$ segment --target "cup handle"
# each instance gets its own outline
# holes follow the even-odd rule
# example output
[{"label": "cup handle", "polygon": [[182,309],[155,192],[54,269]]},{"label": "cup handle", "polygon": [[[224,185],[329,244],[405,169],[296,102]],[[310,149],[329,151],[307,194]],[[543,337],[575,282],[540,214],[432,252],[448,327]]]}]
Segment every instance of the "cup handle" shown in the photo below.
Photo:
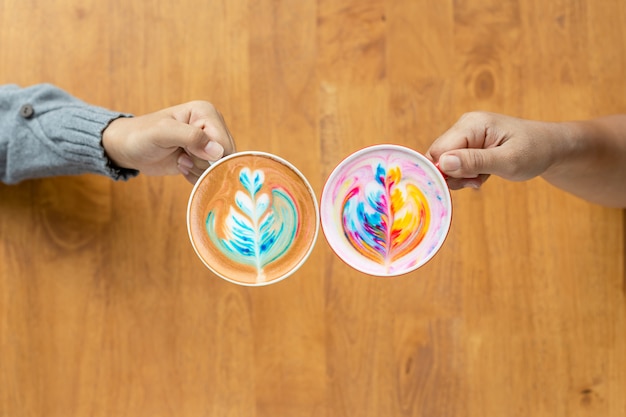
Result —
[{"label": "cup handle", "polygon": [[441,170],[439,166],[439,162],[438,161],[435,165],[436,167],[442,175],[446,181],[449,177],[449,176]]}]

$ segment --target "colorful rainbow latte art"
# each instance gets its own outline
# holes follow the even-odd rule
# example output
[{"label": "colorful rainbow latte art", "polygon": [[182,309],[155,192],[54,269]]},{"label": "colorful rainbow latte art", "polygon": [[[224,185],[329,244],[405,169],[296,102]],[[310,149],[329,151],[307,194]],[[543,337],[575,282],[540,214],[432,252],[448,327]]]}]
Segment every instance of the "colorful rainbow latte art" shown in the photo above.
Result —
[{"label": "colorful rainbow latte art", "polygon": [[434,254],[445,237],[449,223],[449,196],[446,186],[433,179],[432,168],[402,152],[378,150],[345,161],[327,183],[323,200],[330,196],[330,201],[322,202],[324,228],[329,242],[337,254],[348,263],[363,271],[376,275],[396,275],[412,269]]},{"label": "colorful rainbow latte art", "polygon": [[[298,210],[294,200],[286,190],[277,185],[273,186],[264,183],[265,176],[262,170],[251,171],[248,167],[240,170],[239,179],[242,189],[237,191],[234,198],[234,204],[229,207],[229,211],[224,216],[221,222],[216,222],[216,211],[209,211],[206,220],[206,230],[213,244],[233,263],[256,267],[257,275],[257,282],[264,282],[266,278],[264,268],[279,259],[289,251],[298,232],[299,218]],[[215,225],[221,223],[220,230]],[[265,188],[267,192],[261,192]]]}]

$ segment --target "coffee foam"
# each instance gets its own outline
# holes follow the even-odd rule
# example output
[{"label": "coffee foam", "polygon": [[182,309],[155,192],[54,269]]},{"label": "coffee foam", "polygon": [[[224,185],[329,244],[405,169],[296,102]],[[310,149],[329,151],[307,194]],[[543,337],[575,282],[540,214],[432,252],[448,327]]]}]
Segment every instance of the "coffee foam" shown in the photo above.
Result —
[{"label": "coffee foam", "polygon": [[263,285],[281,280],[299,268],[309,255],[315,242],[319,226],[319,216],[316,198],[308,182],[296,168],[277,156],[260,152],[246,152],[232,155],[215,164],[200,178],[191,194],[188,210],[188,230],[194,249],[203,262],[216,274],[227,280],[244,285]]}]

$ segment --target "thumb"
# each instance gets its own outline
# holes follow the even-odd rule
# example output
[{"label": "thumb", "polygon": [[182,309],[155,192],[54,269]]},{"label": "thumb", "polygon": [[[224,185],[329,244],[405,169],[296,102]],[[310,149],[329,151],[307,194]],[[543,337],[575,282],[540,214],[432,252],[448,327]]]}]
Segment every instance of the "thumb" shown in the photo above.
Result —
[{"label": "thumb", "polygon": [[482,174],[498,174],[503,171],[504,159],[499,158],[499,149],[497,148],[479,149],[469,148],[456,150],[447,152],[440,156],[439,161],[439,168],[447,175],[454,178],[475,178]]},{"label": "thumb", "polygon": [[159,137],[159,145],[166,147],[180,147],[185,149],[198,158],[210,161],[216,161],[224,155],[224,149],[222,145],[216,141],[211,139],[201,128],[177,121],[172,120],[167,122],[167,129],[162,129],[162,133]]}]

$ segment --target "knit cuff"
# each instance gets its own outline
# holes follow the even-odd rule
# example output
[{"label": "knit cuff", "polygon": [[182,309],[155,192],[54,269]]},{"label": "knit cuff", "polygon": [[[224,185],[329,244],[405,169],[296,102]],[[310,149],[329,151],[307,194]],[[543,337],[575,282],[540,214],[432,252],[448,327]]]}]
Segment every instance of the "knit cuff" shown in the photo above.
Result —
[{"label": "knit cuff", "polygon": [[53,152],[60,152],[59,156],[67,162],[67,167],[76,173],[92,173],[105,175],[115,180],[125,180],[137,176],[139,171],[116,166],[112,160],[107,156],[102,143],[102,134],[111,122],[121,117],[132,117],[131,115],[113,112],[108,110],[92,106],[83,106],[71,107],[67,106],[62,109],[49,111],[39,116],[37,120],[45,136],[57,145],[52,148]]},{"label": "knit cuff", "polygon": [[125,180],[137,175],[139,171],[118,167],[108,158],[102,145],[102,132],[114,120],[120,117],[132,117],[131,115],[112,111],[85,103],[51,84],[40,84],[22,89],[15,85],[0,86],[0,125],[4,128],[0,132],[0,180],[6,183],[16,183],[26,179],[56,176],[91,173],[104,175],[116,180]]},{"label": "knit cuff", "polygon": [[119,114],[118,116],[108,121],[105,126],[101,129],[100,134],[100,148],[102,148],[106,162],[106,168],[108,172],[108,176],[115,180],[127,180],[136,176],[140,173],[138,170],[127,168],[117,166],[113,160],[107,155],[103,145],[102,140],[103,134],[107,127],[115,120],[119,118],[126,117],[134,117],[129,114]]}]

